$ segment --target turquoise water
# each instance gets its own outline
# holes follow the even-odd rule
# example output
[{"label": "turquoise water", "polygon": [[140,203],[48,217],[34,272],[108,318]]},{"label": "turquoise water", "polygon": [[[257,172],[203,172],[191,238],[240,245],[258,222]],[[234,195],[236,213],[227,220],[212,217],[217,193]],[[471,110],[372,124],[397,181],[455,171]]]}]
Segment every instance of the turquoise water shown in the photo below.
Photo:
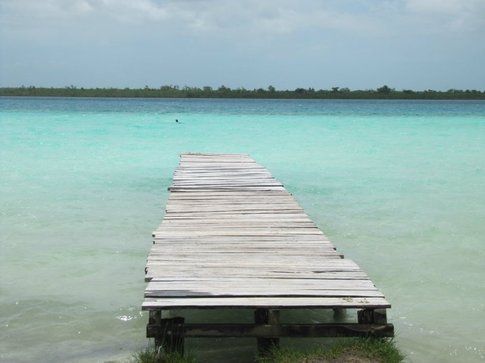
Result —
[{"label": "turquoise water", "polygon": [[[396,325],[397,344],[413,362],[476,362],[485,360],[485,236],[485,102],[361,101],[52,99],[2,98],[0,108],[0,362],[47,361],[68,362],[122,360],[146,345],[145,333],[146,315],[139,313],[144,289],[144,262],[151,243],[151,232],[160,222],[172,171],[177,165],[179,153],[189,151],[248,153],[280,179],[342,252],[363,267],[392,303],[390,320]],[[252,340],[198,341],[190,341],[188,349],[198,351],[205,360],[241,361],[254,355]],[[318,310],[306,312],[313,321],[326,318]]]}]

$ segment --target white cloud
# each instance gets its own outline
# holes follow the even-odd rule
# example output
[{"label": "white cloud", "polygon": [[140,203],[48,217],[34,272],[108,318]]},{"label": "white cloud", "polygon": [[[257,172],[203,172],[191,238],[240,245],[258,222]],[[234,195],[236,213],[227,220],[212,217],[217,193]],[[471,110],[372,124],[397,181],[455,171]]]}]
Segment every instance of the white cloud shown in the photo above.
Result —
[{"label": "white cloud", "polygon": [[262,32],[268,34],[288,34],[298,30],[310,28],[323,29],[334,29],[350,31],[374,28],[374,21],[363,14],[359,16],[343,11],[336,10],[317,1],[307,0],[296,2],[287,0],[271,1],[247,0],[234,1],[216,0],[182,0],[176,1],[134,0],[46,0],[41,2],[37,0],[0,0],[6,14],[4,17],[17,18],[20,25],[25,26],[21,21],[32,20],[49,20],[62,22],[67,20],[78,21],[80,16],[86,18],[93,17],[102,18],[106,23],[110,19],[124,23],[138,23],[151,22],[163,24],[169,22],[174,22],[179,27],[201,31],[220,31],[243,30],[252,33]]},{"label": "white cloud", "polygon": [[409,10],[419,12],[424,12],[428,14],[436,13],[453,14],[459,14],[466,10],[470,6],[468,5],[476,6],[477,2],[473,0],[461,1],[463,0],[406,0],[406,6]]},{"label": "white cloud", "polygon": [[216,0],[11,0],[0,0],[0,26],[3,34],[14,33],[33,38],[44,37],[67,30],[82,37],[92,36],[109,37],[118,32],[143,31],[143,28],[160,33],[183,34],[195,37],[236,38],[240,41],[255,41],[270,37],[284,37],[296,34],[314,33],[324,37],[330,32],[339,32],[358,37],[399,37],[403,34],[440,34],[451,31],[455,33],[485,31],[485,0],[390,0],[377,2],[372,0],[332,1],[302,0],[296,2],[292,0],[242,0],[236,1]]},{"label": "white cloud", "polygon": [[485,30],[485,0],[405,0],[405,8],[419,20],[431,23],[439,29],[449,29],[457,31],[464,31]]}]

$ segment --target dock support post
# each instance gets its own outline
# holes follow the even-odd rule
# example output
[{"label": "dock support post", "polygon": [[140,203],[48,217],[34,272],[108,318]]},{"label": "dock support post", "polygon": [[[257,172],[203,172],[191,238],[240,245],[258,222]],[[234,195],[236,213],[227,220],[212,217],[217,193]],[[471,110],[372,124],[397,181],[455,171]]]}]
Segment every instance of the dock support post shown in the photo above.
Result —
[{"label": "dock support post", "polygon": [[[263,325],[279,325],[279,310],[261,309],[256,309],[254,313],[255,323]],[[257,338],[257,347],[259,355],[264,355],[268,353],[273,347],[279,347],[279,338]]]},{"label": "dock support post", "polygon": [[333,314],[334,320],[338,321],[342,321],[345,318],[346,314],[346,309],[342,308],[333,308]]},{"label": "dock support post", "polygon": [[147,337],[153,337],[155,341],[155,347],[158,352],[162,348],[167,352],[177,352],[183,356],[184,350],[184,340],[185,334],[184,319],[183,317],[167,318],[162,318],[162,310],[149,310],[149,322],[147,326]]},{"label": "dock support post", "polygon": [[176,352],[183,356],[184,352],[184,323],[185,319],[182,317],[173,317],[175,318],[163,319],[162,322],[162,326],[164,326],[164,345],[167,352],[171,353]]},{"label": "dock support post", "polygon": [[[161,326],[161,318],[162,314],[161,310],[150,310],[149,313],[149,325],[160,326]],[[156,350],[158,350],[162,344],[163,342],[160,335],[158,335],[154,337],[155,345]]]},{"label": "dock support post", "polygon": [[361,324],[386,324],[387,320],[386,309],[364,309],[358,311],[358,322]]}]

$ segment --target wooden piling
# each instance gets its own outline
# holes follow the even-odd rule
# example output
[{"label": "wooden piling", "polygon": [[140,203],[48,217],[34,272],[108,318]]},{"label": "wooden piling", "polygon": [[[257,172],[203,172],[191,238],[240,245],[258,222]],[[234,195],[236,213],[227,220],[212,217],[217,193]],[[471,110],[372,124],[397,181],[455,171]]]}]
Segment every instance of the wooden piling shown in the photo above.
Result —
[{"label": "wooden piling", "polygon": [[[258,325],[270,325],[274,326],[279,324],[279,310],[261,309],[257,309],[254,311],[255,323]],[[267,354],[270,350],[279,346],[279,338],[272,337],[270,338],[257,338],[257,348],[260,355]]]}]

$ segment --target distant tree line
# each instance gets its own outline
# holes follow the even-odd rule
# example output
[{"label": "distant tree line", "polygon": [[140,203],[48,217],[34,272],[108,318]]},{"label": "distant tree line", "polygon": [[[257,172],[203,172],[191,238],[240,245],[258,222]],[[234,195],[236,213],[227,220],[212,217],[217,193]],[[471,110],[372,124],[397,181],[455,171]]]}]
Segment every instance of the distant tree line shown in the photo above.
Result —
[{"label": "distant tree line", "polygon": [[351,90],[347,88],[333,87],[329,89],[299,88],[292,90],[278,90],[271,85],[265,89],[261,88],[255,89],[236,88],[232,89],[225,86],[214,88],[207,86],[201,88],[197,87],[181,87],[174,85],[166,85],[158,88],[151,88],[147,86],[143,88],[87,88],[71,86],[62,88],[50,88],[29,86],[15,87],[0,87],[0,96],[32,96],[55,97],[113,97],[136,98],[233,98],[294,99],[444,99],[485,99],[485,91],[475,90],[466,90],[450,89],[446,91],[427,90],[419,91],[405,89],[400,91],[385,85],[376,89],[358,90]]}]

